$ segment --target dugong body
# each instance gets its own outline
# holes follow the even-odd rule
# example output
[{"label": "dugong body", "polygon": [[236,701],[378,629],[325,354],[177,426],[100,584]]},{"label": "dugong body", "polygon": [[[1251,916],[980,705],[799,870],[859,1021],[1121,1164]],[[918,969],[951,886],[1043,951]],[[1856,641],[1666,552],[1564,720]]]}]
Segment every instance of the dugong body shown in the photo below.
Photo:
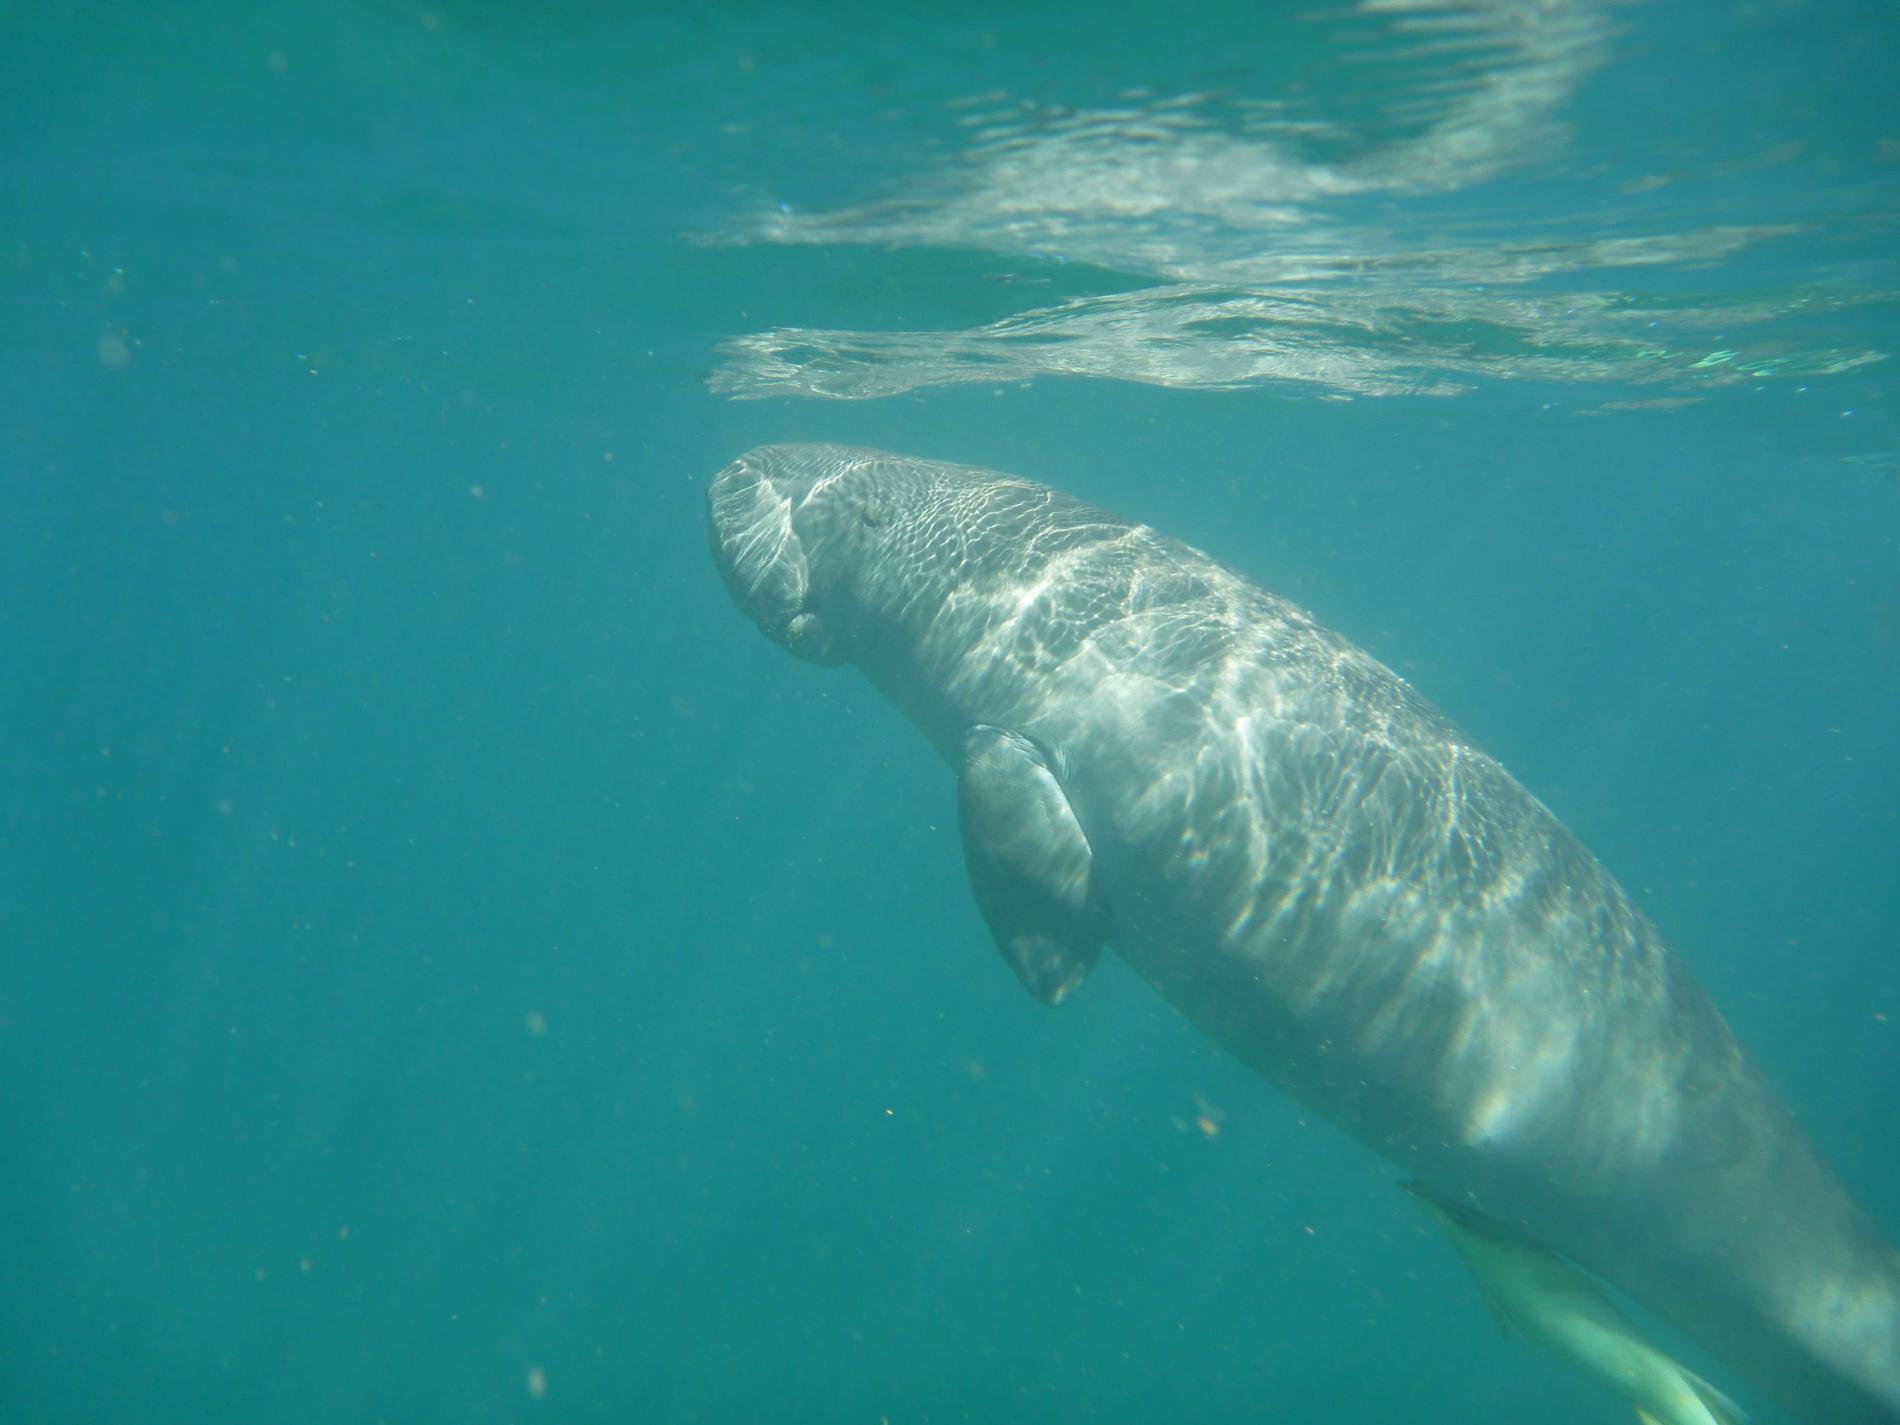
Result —
[{"label": "dugong body", "polygon": [[1900,1421],[1900,1256],[1847,1194],[1743,1052],[1709,999],[1613,880],[1537,800],[1390,671],[1305,614],[1173,539],[1039,485],[986,471],[834,445],[753,450],[719,473],[708,492],[715,558],[736,601],[775,641],[818,663],[851,662],[908,715],[955,768],[966,857],[979,904],[1004,954],[1032,992],[1053,1004],[1075,989],[1106,942],[1185,1015],[1248,1064],[1415,1176],[1433,1195],[1587,1268],[1695,1338],[1801,1420]]}]

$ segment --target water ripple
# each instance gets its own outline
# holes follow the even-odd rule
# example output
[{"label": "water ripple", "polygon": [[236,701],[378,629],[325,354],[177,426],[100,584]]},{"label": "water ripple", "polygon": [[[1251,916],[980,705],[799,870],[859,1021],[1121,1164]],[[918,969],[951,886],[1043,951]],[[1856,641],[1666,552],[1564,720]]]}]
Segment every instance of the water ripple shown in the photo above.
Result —
[{"label": "water ripple", "polygon": [[[947,164],[878,199],[823,212],[762,211],[709,240],[720,244],[973,252],[1068,275],[1065,298],[945,330],[850,330],[781,326],[726,341],[711,386],[736,397],[880,398],[930,386],[1070,376],[1214,390],[1292,382],[1340,395],[1458,394],[1482,379],[1699,385],[1841,373],[1885,356],[1799,321],[1894,294],[1819,287],[1661,297],[1650,282],[1607,286],[1609,271],[1718,268],[1748,249],[1814,232],[1806,223],[1730,223],[1641,231],[1629,213],[1516,221],[1507,232],[1455,207],[1509,174],[1561,175],[1572,166],[1566,108],[1585,79],[1610,61],[1614,33],[1603,9],[1589,4],[1366,2],[1315,20],[1330,81],[1325,92],[1263,97],[1126,91],[1115,104],[1078,108],[992,91],[952,105],[967,146]],[[1088,291],[1084,268],[1121,290]],[[1648,182],[1624,188],[1625,203],[1653,189]],[[1025,293],[1054,279],[1024,276]]]}]

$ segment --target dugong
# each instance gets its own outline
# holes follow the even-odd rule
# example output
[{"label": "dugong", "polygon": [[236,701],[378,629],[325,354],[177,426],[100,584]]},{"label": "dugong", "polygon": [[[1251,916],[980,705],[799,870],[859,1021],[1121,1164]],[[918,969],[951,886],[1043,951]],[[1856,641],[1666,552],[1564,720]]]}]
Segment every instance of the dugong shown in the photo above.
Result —
[{"label": "dugong", "polygon": [[853,664],[915,723],[955,770],[964,855],[978,905],[1004,957],[1033,996],[1055,1005],[1075,991],[1107,945],[1194,1023],[1254,1069],[1388,1158],[1464,1224],[1584,1269],[1683,1331],[1798,1419],[1813,1422],[1900,1422],[1900,1256],[1845,1190],[1745,1054],[1709,998],[1625,893],[1542,804],[1395,674],[1302,611],[1172,538],[1046,487],[996,472],[830,444],[754,449],[717,474],[708,490],[712,551],[732,597],[769,637],[809,661]]}]

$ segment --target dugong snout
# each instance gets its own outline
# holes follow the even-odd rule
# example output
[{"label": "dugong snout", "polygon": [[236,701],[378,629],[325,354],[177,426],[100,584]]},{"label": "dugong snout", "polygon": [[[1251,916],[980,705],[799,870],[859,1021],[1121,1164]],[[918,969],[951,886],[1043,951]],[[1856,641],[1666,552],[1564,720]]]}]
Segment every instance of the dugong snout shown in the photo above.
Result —
[{"label": "dugong snout", "polygon": [[774,641],[810,661],[830,665],[843,661],[821,617],[809,607],[810,579],[808,559],[792,519],[820,472],[809,458],[798,460],[799,447],[765,446],[740,457],[717,475],[708,490],[709,535],[716,565],[735,602]]}]

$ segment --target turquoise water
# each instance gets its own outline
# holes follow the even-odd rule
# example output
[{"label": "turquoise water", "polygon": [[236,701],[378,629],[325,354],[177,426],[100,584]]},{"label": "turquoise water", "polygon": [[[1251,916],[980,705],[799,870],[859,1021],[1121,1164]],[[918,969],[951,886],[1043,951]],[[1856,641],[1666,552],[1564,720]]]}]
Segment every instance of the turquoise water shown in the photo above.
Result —
[{"label": "turquoise water", "polygon": [[701,491],[720,465],[762,440],[845,440],[1013,470],[1150,520],[1297,600],[1409,677],[1558,811],[1663,927],[1863,1202],[1900,1232],[1900,415],[1894,383],[1900,223],[1900,22],[1889,4],[1068,7],[709,9],[390,2],[283,7],[0,6],[0,592],[0,733],[0,1418],[9,1421],[1614,1421],[1626,1409],[1494,1331],[1464,1270],[1378,1161],[1223,1058],[1112,961],[1056,1013],[1031,1002],[993,952],[964,885],[950,776],[854,675],[795,664],[733,611],[707,559]]}]

